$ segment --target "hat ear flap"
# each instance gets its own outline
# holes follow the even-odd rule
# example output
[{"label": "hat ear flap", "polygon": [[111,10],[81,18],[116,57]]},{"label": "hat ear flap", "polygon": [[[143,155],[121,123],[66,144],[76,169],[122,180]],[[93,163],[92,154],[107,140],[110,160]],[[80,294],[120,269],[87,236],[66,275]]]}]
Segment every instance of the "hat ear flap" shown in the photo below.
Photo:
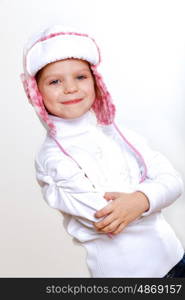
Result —
[{"label": "hat ear flap", "polygon": [[25,92],[28,99],[31,104],[33,104],[31,102],[31,98],[29,92],[28,83],[28,79],[27,81],[26,76],[23,72],[20,76],[23,86]]},{"label": "hat ear flap", "polygon": [[27,76],[25,74],[21,74],[21,78],[23,85],[25,91],[30,103],[31,103],[35,110],[40,120],[41,120],[44,126],[45,124],[52,134],[54,134],[55,130],[54,125],[50,119],[47,111],[44,105],[43,101],[42,96],[39,91],[35,77]]},{"label": "hat ear flap", "polygon": [[97,70],[96,66],[91,66],[91,69],[93,73],[95,81],[95,84],[96,98],[93,104],[92,108],[94,111],[96,115],[98,122],[103,125],[108,125],[112,123],[113,123],[115,115],[115,106],[112,102],[111,96],[107,89],[102,77],[98,71]]}]

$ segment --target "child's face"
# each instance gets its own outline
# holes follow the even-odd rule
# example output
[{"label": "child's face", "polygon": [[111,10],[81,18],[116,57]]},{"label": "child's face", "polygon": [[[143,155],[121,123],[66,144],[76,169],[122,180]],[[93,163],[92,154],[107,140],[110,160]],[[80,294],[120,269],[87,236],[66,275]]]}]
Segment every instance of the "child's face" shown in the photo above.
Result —
[{"label": "child's face", "polygon": [[59,61],[46,65],[41,71],[38,78],[38,87],[43,99],[44,104],[49,113],[56,116],[67,119],[71,119],[76,118],[81,116],[88,111],[91,107],[95,99],[94,79],[87,62],[82,60],[76,59],[67,59]]}]

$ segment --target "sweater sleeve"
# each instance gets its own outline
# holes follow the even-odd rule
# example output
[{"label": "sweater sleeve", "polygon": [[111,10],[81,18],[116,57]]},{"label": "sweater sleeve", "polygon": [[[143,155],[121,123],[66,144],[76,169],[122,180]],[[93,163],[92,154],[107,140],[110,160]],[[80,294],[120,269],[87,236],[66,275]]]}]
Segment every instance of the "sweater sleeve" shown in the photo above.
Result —
[{"label": "sweater sleeve", "polygon": [[141,183],[136,186],[136,190],[144,193],[148,197],[149,203],[149,210],[142,214],[144,217],[158,211],[172,204],[176,199],[180,197],[184,189],[183,182],[180,175],[174,168],[167,158],[162,154],[157,151],[152,150],[144,138],[139,136],[136,134],[133,138],[133,143],[135,140],[135,146],[141,154],[145,162],[147,169],[147,175],[145,180]]},{"label": "sweater sleeve", "polygon": [[51,207],[73,216],[86,226],[92,228],[93,228],[92,222],[100,221],[100,217],[99,219],[94,216],[96,211],[102,208],[107,205],[107,201],[103,198],[104,192],[98,191],[88,177],[84,174],[83,170],[78,167],[71,159],[72,158],[65,157],[65,159],[61,159],[57,160],[52,158],[41,164],[37,159],[35,160],[36,174],[37,180],[42,189],[42,193],[45,200],[48,204]]}]

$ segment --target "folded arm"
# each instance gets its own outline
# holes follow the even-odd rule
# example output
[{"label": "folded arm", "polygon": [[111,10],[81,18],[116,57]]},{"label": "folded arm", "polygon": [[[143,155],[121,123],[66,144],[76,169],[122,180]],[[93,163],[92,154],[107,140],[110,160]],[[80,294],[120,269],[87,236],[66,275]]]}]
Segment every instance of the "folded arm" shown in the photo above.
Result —
[{"label": "folded arm", "polygon": [[96,217],[104,217],[104,219],[94,223],[95,228],[100,232],[111,232],[114,234],[120,233],[128,224],[139,217],[143,217],[159,211],[173,203],[183,192],[184,188],[182,180],[179,174],[165,156],[158,152],[151,149],[146,142],[144,138],[131,131],[129,131],[128,139],[141,154],[145,162],[147,169],[147,175],[145,180],[137,185],[133,193],[120,193],[115,191],[105,194],[107,200],[113,200],[107,206],[96,213]]},{"label": "folded arm", "polygon": [[83,170],[78,167],[70,158],[66,157],[66,159],[59,160],[55,159],[49,159],[41,165],[36,159],[36,169],[37,179],[42,189],[42,194],[48,205],[63,212],[74,216],[83,224],[88,227],[93,228],[92,222],[95,222],[99,220],[95,217],[95,213],[102,208],[107,205],[107,201],[103,198],[104,192],[97,190],[91,182],[89,178],[84,174]]}]

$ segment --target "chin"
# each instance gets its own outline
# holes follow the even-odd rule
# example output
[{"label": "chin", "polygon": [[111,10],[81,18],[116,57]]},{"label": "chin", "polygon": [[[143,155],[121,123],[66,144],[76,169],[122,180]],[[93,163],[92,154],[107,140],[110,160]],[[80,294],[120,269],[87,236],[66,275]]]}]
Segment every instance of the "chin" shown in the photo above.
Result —
[{"label": "chin", "polygon": [[83,110],[85,111],[76,112],[67,114],[67,112],[63,117],[61,116],[63,118],[69,119],[73,119],[78,118],[84,115],[88,110]]}]

